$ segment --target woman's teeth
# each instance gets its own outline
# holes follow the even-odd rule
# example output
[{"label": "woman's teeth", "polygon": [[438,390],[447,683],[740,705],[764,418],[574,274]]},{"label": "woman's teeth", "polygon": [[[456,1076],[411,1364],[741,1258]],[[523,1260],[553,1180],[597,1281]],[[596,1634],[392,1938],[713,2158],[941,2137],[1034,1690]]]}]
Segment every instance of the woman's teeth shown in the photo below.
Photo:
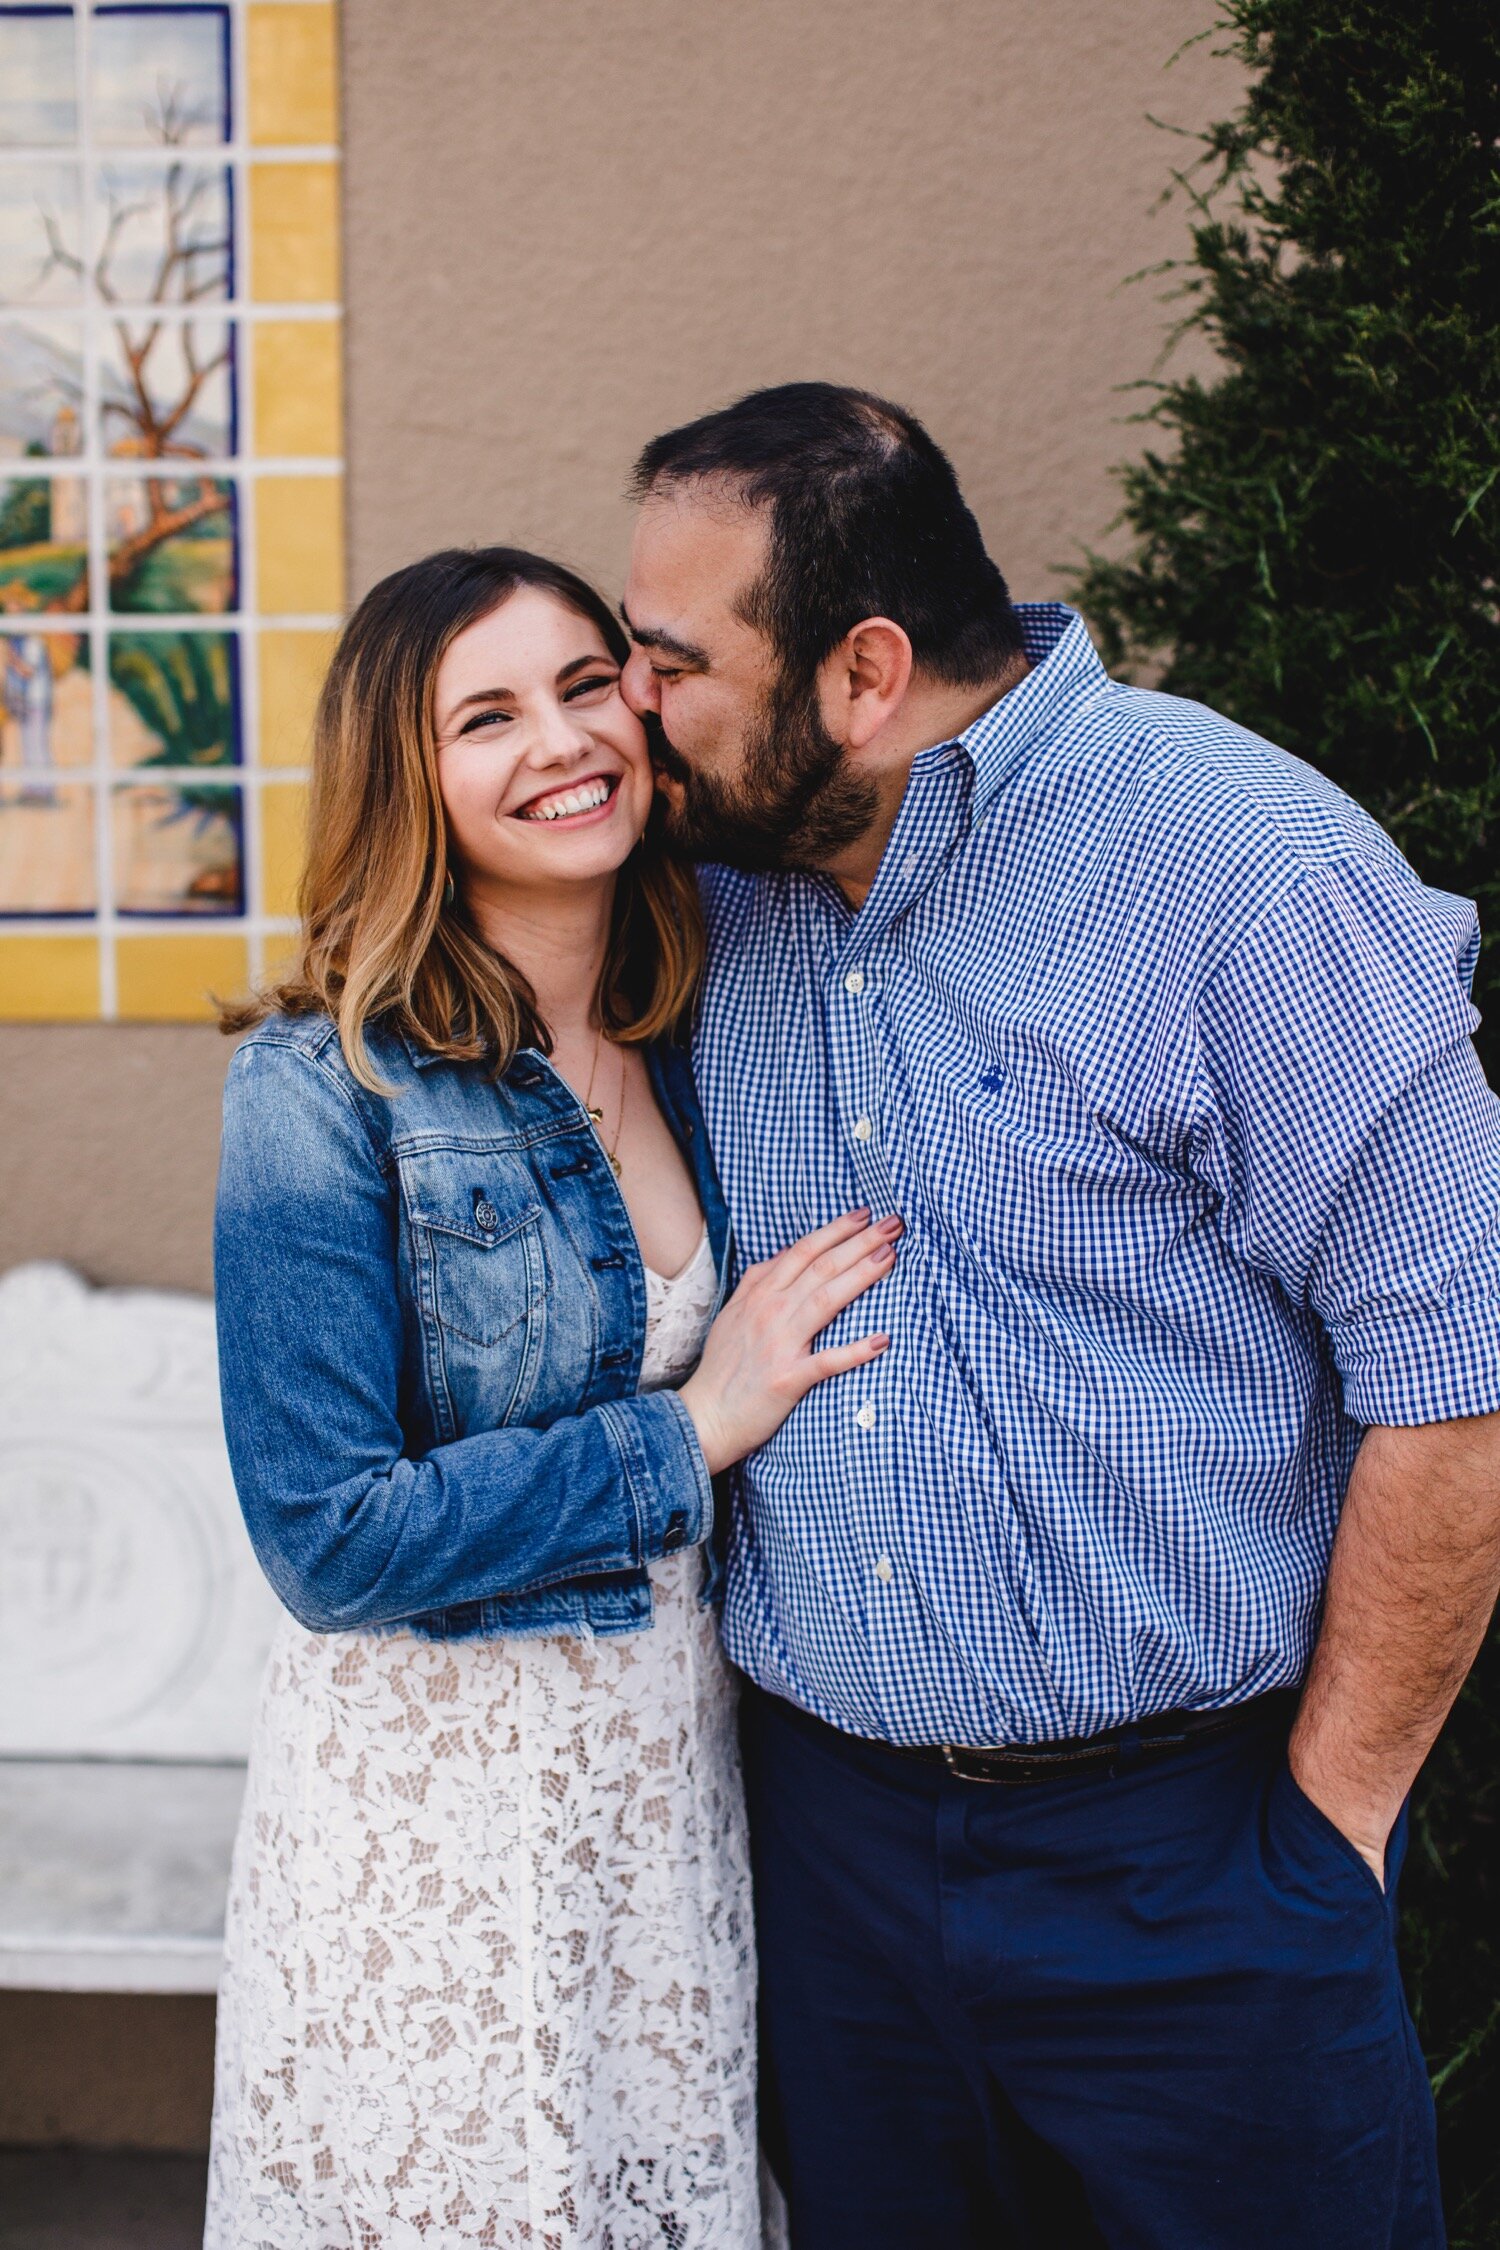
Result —
[{"label": "woman's teeth", "polygon": [[550,821],[597,808],[605,802],[611,793],[611,782],[601,779],[535,800],[521,810],[519,817],[528,820]]}]

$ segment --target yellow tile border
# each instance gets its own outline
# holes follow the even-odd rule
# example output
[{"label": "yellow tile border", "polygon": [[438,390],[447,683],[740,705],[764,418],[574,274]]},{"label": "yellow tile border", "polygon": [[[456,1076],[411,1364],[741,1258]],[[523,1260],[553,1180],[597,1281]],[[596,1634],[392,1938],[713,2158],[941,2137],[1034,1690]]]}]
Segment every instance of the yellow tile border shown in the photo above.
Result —
[{"label": "yellow tile border", "polygon": [[116,939],[117,1010],[121,1021],[208,1021],[217,1014],[215,998],[226,999],[244,992],[249,982],[249,945],[247,937],[234,933],[197,932],[186,934],[119,934]]},{"label": "yellow tile border", "polygon": [[333,318],[296,321],[264,319],[248,325],[248,341],[253,383],[255,456],[334,458],[343,451],[342,323]]},{"label": "yellow tile border", "polygon": [[0,1020],[37,1022],[95,1020],[100,1015],[100,942],[96,935],[0,933]]},{"label": "yellow tile border", "polygon": [[272,473],[255,479],[256,537],[255,607],[262,619],[332,613],[343,609],[345,589],[345,569],[342,476],[332,475],[285,476]]},{"label": "yellow tile border", "polygon": [[338,166],[327,159],[270,163],[253,159],[246,166],[250,229],[250,296],[257,304],[337,303],[341,294]]},{"label": "yellow tile border", "polygon": [[246,113],[252,146],[331,144],[339,139],[338,43],[334,8],[330,0],[251,0],[246,9]]},{"label": "yellow tile border", "polygon": [[259,871],[259,911],[268,918],[292,917],[297,912],[297,891],[305,855],[308,796],[307,785],[298,782],[263,784],[260,797],[261,865]]},{"label": "yellow tile border", "polygon": [[337,637],[334,632],[282,627],[266,622],[258,633],[259,740],[257,744],[258,764],[263,771],[306,766],[310,760],[312,731],[317,699]]}]

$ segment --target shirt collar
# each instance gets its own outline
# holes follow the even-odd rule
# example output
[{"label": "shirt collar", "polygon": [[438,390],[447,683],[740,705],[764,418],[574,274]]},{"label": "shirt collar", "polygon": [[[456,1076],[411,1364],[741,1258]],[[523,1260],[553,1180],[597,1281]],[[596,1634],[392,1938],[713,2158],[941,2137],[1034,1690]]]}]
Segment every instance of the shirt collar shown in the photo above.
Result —
[{"label": "shirt collar", "polygon": [[922,752],[913,769],[946,761],[956,744],[966,755],[975,774],[970,817],[982,814],[1020,763],[1044,736],[1052,734],[1077,707],[1109,690],[1111,682],[1080,615],[1065,604],[1052,602],[1016,604],[1025,655],[1033,667],[1019,685],[1004,694],[956,739]]},{"label": "shirt collar", "polygon": [[403,1028],[398,1034],[411,1064],[418,1070],[424,1070],[441,1062],[446,1059],[418,1041],[408,1030]]},{"label": "shirt collar", "polygon": [[[534,1085],[546,1077],[545,1059],[537,1048],[519,1048],[503,1076],[504,1080],[524,1088]],[[409,1030],[401,1029],[399,1036],[408,1058],[416,1070],[423,1071],[451,1060],[421,1043]]]}]

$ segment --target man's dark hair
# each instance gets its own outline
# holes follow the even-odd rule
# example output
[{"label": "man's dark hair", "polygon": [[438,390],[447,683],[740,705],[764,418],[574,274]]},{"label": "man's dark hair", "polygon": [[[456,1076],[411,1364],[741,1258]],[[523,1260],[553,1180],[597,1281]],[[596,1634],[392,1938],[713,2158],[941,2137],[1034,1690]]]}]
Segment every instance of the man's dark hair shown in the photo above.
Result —
[{"label": "man's dark hair", "polygon": [[767,567],[741,602],[746,619],[771,639],[792,682],[807,684],[830,651],[864,616],[887,616],[906,630],[919,668],[951,685],[983,686],[1001,677],[1022,649],[1021,630],[1004,579],[987,552],[948,459],[911,413],[866,391],[807,381],[764,390],[649,442],[636,463],[632,490],[641,498],[695,481],[719,482],[745,505],[770,511]]}]

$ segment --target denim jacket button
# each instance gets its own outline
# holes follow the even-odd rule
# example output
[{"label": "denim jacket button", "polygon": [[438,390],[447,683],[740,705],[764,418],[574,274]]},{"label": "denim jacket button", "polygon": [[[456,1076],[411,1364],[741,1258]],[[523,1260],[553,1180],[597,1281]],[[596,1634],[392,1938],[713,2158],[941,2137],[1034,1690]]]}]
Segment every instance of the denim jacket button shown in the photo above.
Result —
[{"label": "denim jacket button", "polygon": [[684,1545],[686,1533],[686,1518],[683,1513],[674,1511],[670,1516],[663,1535],[663,1553],[668,1554],[676,1552]]},{"label": "denim jacket button", "polygon": [[498,1214],[494,1206],[481,1191],[476,1191],[474,1202],[474,1216],[477,1224],[487,1232],[492,1232],[498,1225]]}]

